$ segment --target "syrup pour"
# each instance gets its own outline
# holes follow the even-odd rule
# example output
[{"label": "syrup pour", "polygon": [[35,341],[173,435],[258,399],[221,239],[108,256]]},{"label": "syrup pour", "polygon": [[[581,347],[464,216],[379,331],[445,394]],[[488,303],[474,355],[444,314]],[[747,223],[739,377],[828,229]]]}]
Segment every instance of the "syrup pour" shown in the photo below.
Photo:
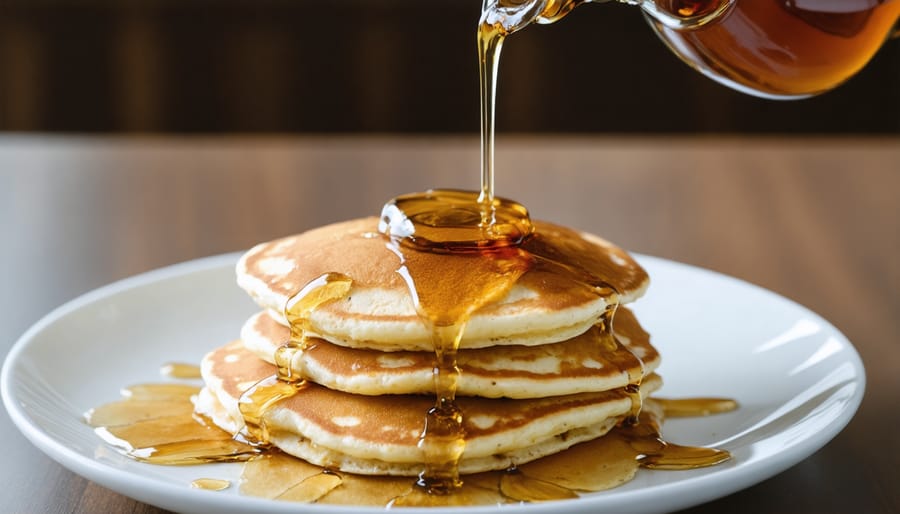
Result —
[{"label": "syrup pour", "polygon": [[[535,232],[527,210],[517,203],[494,196],[494,145],[496,82],[501,48],[508,31],[504,21],[490,18],[498,11],[485,8],[477,33],[480,79],[481,111],[481,190],[477,197],[463,191],[431,191],[421,194],[405,195],[388,202],[383,209],[379,230],[390,238],[390,247],[400,258],[401,264],[397,271],[405,280],[420,317],[430,329],[435,356],[435,406],[427,412],[420,442],[425,467],[417,483],[426,493],[443,495],[459,492],[463,484],[459,477],[458,463],[465,449],[463,415],[455,401],[459,372],[456,356],[469,317],[480,308],[505,297],[520,277],[531,270],[572,279],[568,287],[589,288],[609,300],[609,307],[598,325],[607,354],[613,349],[628,349],[616,342],[612,327],[619,296],[606,281],[582,268],[577,263],[559,259],[554,253],[531,252],[524,248]],[[632,401],[632,410],[627,420],[636,424],[641,407],[640,382],[644,368],[637,357],[632,358],[638,362],[627,391]],[[516,3],[509,12],[518,15],[528,10]],[[404,497],[394,503],[406,504],[409,499]]]},{"label": "syrup pour", "polygon": [[[491,11],[486,10],[479,24],[477,39],[479,58],[481,105],[481,189],[478,195],[462,191],[431,191],[397,197],[383,207],[379,230],[390,238],[390,247],[401,259],[400,274],[404,277],[420,317],[431,329],[436,364],[434,369],[436,406],[427,413],[420,445],[424,453],[425,467],[418,484],[431,493],[445,494],[461,488],[457,464],[465,448],[465,436],[462,426],[462,414],[454,402],[459,373],[455,356],[469,317],[481,307],[504,297],[522,275],[530,271],[572,279],[567,287],[589,288],[608,298],[611,306],[600,324],[607,346],[615,346],[612,319],[618,299],[614,289],[601,278],[545,250],[551,247],[534,238],[535,230],[525,207],[515,202],[494,197],[494,135],[497,68],[503,41],[508,32],[503,22],[490,20]],[[637,375],[629,392],[634,407],[630,417],[635,419],[640,409],[639,383],[643,367],[639,365]],[[533,238],[532,251],[524,249]],[[448,269],[461,273],[448,276]],[[468,264],[459,266],[462,258]]]},{"label": "syrup pour", "polygon": [[[477,34],[477,46],[479,58],[480,115],[481,133],[481,189],[479,197],[480,205],[492,205],[494,198],[494,155],[497,72],[502,45],[505,38],[505,33],[502,25],[487,23],[482,18]],[[485,218],[480,225],[490,225],[490,222],[484,224]]]},{"label": "syrup pour", "polygon": [[[712,465],[730,457],[724,451],[676,446],[662,441],[655,413],[642,409],[640,386],[644,364],[614,337],[613,322],[619,300],[613,271],[581,258],[577,249],[555,246],[548,240],[566,240],[558,234],[537,233],[523,205],[494,196],[494,111],[497,66],[504,37],[531,21],[528,8],[546,7],[536,21],[550,22],[563,16],[580,2],[565,0],[550,3],[509,1],[483,13],[478,32],[482,118],[482,181],[480,193],[437,191],[398,197],[384,206],[380,230],[402,262],[397,270],[406,281],[420,317],[430,329],[435,352],[435,406],[426,413],[420,444],[424,455],[424,470],[415,486],[405,477],[368,477],[330,471],[283,455],[271,448],[264,415],[276,403],[303,390],[304,377],[294,372],[305,348],[310,313],[320,305],[343,297],[350,291],[351,279],[338,273],[328,273],[304,287],[284,308],[292,336],[275,353],[277,373],[253,385],[238,401],[246,425],[235,442],[224,432],[193,417],[189,398],[197,389],[172,395],[167,387],[143,385],[153,408],[134,408],[134,397],[93,410],[87,417],[101,435],[133,458],[171,464],[253,459],[246,463],[240,491],[246,494],[299,501],[358,505],[413,506],[473,505],[572,498],[579,492],[605,489],[628,481],[639,466],[681,470]],[[630,384],[624,390],[631,400],[631,412],[608,435],[508,471],[467,476],[465,485],[458,475],[458,461],[466,447],[461,415],[455,400],[459,370],[455,359],[469,317],[483,306],[502,299],[525,274],[541,275],[551,286],[581,297],[586,294],[605,299],[607,307],[596,325],[598,355],[628,375]],[[722,411],[732,407],[716,399],[667,404],[672,411]]]},{"label": "syrup pour", "polygon": [[457,464],[466,448],[462,413],[455,401],[459,372],[456,356],[468,318],[480,307],[503,299],[531,263],[530,257],[516,246],[534,230],[526,211],[521,205],[505,200],[492,199],[492,220],[500,219],[502,224],[485,225],[483,203],[471,193],[456,191],[432,191],[419,195],[406,195],[389,202],[383,210],[379,230],[390,238],[389,246],[401,260],[397,272],[405,279],[420,318],[430,330],[435,356],[434,376],[435,404],[426,414],[420,442],[425,467],[417,483],[428,493],[445,495],[462,487]]},{"label": "syrup pour", "polygon": [[446,494],[454,492],[462,486],[456,466],[465,448],[463,414],[456,405],[455,397],[459,371],[455,358],[468,320],[478,309],[501,299],[527,274],[537,275],[544,288],[554,288],[570,297],[603,298],[607,306],[595,327],[598,356],[628,374],[630,385],[624,390],[631,400],[632,409],[625,421],[630,424],[636,423],[641,409],[640,383],[644,373],[643,363],[614,337],[613,323],[620,296],[610,282],[621,282],[621,271],[598,264],[576,246],[581,236],[560,231],[546,234],[536,231],[524,207],[508,200],[494,198],[494,205],[506,208],[501,218],[506,223],[502,231],[483,226],[480,194],[457,191],[431,191],[418,195],[405,195],[388,203],[383,210],[379,230],[390,237],[389,247],[399,256],[401,264],[397,271],[403,276],[420,317],[431,330],[435,354],[435,406],[426,415],[420,446],[423,451],[425,468],[418,483],[427,493]]}]

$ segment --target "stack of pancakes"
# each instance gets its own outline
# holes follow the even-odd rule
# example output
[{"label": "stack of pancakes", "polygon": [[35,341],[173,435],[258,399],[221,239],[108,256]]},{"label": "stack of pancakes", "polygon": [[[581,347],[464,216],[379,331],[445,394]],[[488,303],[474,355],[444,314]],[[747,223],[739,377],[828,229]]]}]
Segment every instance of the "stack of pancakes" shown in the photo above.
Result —
[{"label": "stack of pancakes", "polygon": [[[291,335],[284,312],[287,301],[307,284],[327,273],[338,272],[352,279],[350,291],[342,298],[320,306],[308,315],[305,348],[290,361],[291,372],[307,380],[298,393],[269,407],[263,416],[271,445],[311,463],[352,473],[415,476],[423,471],[423,451],[420,447],[426,413],[434,404],[434,354],[430,330],[418,315],[406,281],[397,273],[400,258],[377,231],[378,218],[367,218],[330,225],[295,236],[260,244],[245,254],[237,265],[238,284],[264,309],[246,321],[239,340],[210,352],[201,363],[205,386],[196,402],[196,410],[229,432],[237,434],[245,424],[239,408],[240,396],[259,381],[275,375],[274,354]],[[457,403],[463,415],[465,449],[458,465],[462,474],[510,468],[603,435],[632,412],[638,399],[630,385],[640,381],[640,395],[645,397],[662,384],[653,372],[661,359],[632,313],[621,305],[614,316],[617,347],[601,344],[603,330],[598,324],[615,299],[596,295],[565,299],[551,281],[525,273],[500,301],[482,307],[471,315],[459,345]],[[536,223],[537,232],[545,237],[544,245],[565,241],[555,252],[577,251],[581,259],[605,271],[620,305],[637,299],[648,285],[648,276],[628,254],[602,239],[546,223]]]}]

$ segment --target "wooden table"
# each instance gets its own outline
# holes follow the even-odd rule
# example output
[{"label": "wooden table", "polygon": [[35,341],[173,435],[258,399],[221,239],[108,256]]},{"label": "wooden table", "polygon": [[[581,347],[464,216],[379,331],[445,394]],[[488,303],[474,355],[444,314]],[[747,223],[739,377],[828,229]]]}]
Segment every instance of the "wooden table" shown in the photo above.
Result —
[{"label": "wooden table", "polygon": [[[867,365],[868,391],[856,418],[835,440],[804,462],[757,486],[693,510],[699,512],[900,512],[900,445],[895,431],[900,427],[900,325],[897,320],[900,313],[900,139],[815,139],[543,137],[508,137],[498,143],[498,192],[528,204],[534,216],[597,232],[631,250],[711,268],[756,283],[802,303],[829,319],[853,341]],[[6,136],[0,137],[0,354],[5,354],[19,334],[50,309],[79,294],[119,278],[180,261],[247,248],[254,243],[337,220],[376,213],[386,198],[431,187],[478,188],[478,146],[475,138],[332,137],[120,138]],[[0,511],[16,513],[93,512],[159,512],[67,472],[25,441],[5,414],[0,414]]]}]

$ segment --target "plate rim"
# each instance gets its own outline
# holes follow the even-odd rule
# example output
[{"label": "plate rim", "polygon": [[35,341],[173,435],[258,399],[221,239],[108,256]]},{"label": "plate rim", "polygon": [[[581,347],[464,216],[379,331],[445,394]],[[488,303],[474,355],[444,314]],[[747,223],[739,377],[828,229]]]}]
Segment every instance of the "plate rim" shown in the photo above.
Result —
[{"label": "plate rim", "polygon": [[[29,342],[49,326],[81,308],[119,293],[165,280],[234,265],[242,252],[231,252],[181,262],[147,271],[117,280],[79,295],[48,312],[26,330],[15,342],[5,357],[0,375],[0,395],[6,410],[16,428],[44,454],[76,474],[134,499],[166,509],[171,509],[173,503],[158,501],[155,495],[167,495],[172,498],[188,498],[187,502],[205,508],[263,508],[268,512],[308,512],[312,514],[375,513],[384,512],[385,508],[276,502],[270,499],[218,494],[211,491],[194,490],[165,481],[141,477],[145,483],[136,487],[134,472],[115,469],[99,461],[85,457],[45,431],[19,404],[12,390],[16,364],[28,348]],[[723,497],[776,475],[805,459],[824,446],[843,430],[857,412],[864,397],[867,379],[864,364],[855,346],[837,327],[814,311],[787,297],[742,279],[717,271],[668,259],[637,253],[631,253],[640,264],[651,263],[695,273],[707,274],[735,285],[776,297],[807,315],[838,338],[854,371],[853,378],[857,387],[838,416],[817,432],[815,437],[806,437],[791,446],[792,451],[748,463],[740,467],[724,467],[715,472],[692,478],[690,498],[668,501],[669,508],[676,509],[697,505]],[[595,507],[602,507],[604,502],[601,496],[588,496],[576,501],[556,501],[534,504],[452,507],[403,508],[407,514],[444,513],[486,514],[515,509],[537,514],[576,513]],[[675,494],[686,485],[682,482],[657,484],[652,487],[619,493],[639,505],[641,501],[667,493]]]}]

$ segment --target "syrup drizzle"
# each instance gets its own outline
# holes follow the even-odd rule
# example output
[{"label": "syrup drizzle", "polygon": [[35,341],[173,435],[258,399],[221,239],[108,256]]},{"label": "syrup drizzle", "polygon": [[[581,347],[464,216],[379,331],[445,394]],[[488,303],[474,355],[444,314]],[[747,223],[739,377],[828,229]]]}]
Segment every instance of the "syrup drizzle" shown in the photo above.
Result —
[{"label": "syrup drizzle", "polygon": [[419,195],[406,195],[389,202],[383,210],[379,230],[389,238],[389,247],[400,259],[399,274],[404,278],[420,318],[430,330],[435,356],[434,376],[435,404],[427,413],[419,445],[423,452],[425,466],[417,484],[429,493],[445,495],[462,487],[458,471],[458,462],[466,448],[462,413],[455,401],[459,374],[456,355],[468,320],[477,309],[504,298],[519,278],[530,266],[530,258],[516,246],[534,230],[523,206],[506,200],[491,200],[495,217],[505,221],[495,227],[483,225],[483,203],[471,193],[456,191],[432,191]]},{"label": "syrup drizzle", "polygon": [[267,411],[278,402],[296,395],[306,384],[304,377],[294,371],[294,362],[302,362],[301,356],[308,342],[307,334],[312,327],[309,317],[316,308],[326,303],[342,298],[350,291],[352,280],[344,275],[337,273],[327,273],[312,281],[286,302],[284,314],[290,325],[290,338],[275,351],[276,374],[259,381],[244,392],[239,400],[239,407],[245,424],[239,434],[239,439],[255,446],[267,446],[269,442],[269,434],[264,417]]},{"label": "syrup drizzle", "polygon": [[[604,299],[607,307],[595,326],[598,356],[629,375],[629,386],[624,389],[633,406],[625,422],[635,424],[641,411],[640,383],[645,371],[641,360],[615,338],[613,323],[620,296],[610,282],[621,277],[603,275],[601,268],[585,256],[565,249],[566,237],[560,233],[553,243],[544,234],[535,231],[524,208],[505,211],[502,218],[518,230],[493,231],[482,225],[482,217],[475,215],[480,207],[480,195],[457,191],[432,191],[418,195],[406,195],[387,204],[382,214],[379,230],[390,237],[390,248],[401,258],[398,271],[405,280],[420,316],[431,329],[435,353],[435,406],[427,413],[420,444],[423,451],[425,468],[418,483],[428,493],[447,494],[461,488],[457,464],[465,448],[465,435],[462,425],[463,414],[454,401],[459,373],[456,356],[468,319],[480,308],[505,297],[520,278],[529,273],[539,274],[555,285],[574,295],[587,295]],[[519,206],[512,201],[495,199],[495,206]],[[472,240],[472,234],[481,234],[482,239]],[[449,238],[460,234],[467,236],[458,240]],[[487,235],[494,235],[495,239],[483,239]]]},{"label": "syrup drizzle", "polygon": [[[483,14],[477,34],[477,45],[479,61],[480,112],[481,134],[481,188],[478,200],[481,205],[492,205],[494,200],[494,155],[497,72],[503,42],[506,34],[501,24],[487,22]],[[481,221],[482,226],[492,224],[486,218]]]},{"label": "syrup drizzle", "polygon": [[[706,448],[683,447],[662,441],[659,430],[663,413],[674,406],[679,415],[705,415],[737,408],[733,401],[713,398],[699,398],[679,400],[648,400],[637,425],[620,425],[602,437],[509,470],[468,475],[463,485],[449,495],[429,494],[406,477],[367,476],[331,471],[284,454],[275,448],[261,449],[232,440],[230,434],[195,417],[190,397],[198,388],[177,384],[144,384],[128,389],[139,391],[140,401],[126,393],[122,400],[90,410],[89,422],[99,432],[119,427],[119,450],[132,458],[158,464],[191,464],[239,460],[245,461],[238,490],[245,495],[299,502],[365,506],[429,506],[482,505],[567,499],[588,492],[610,489],[630,480],[639,467],[658,469],[689,469],[717,464],[730,458],[727,452]],[[190,486],[216,491],[230,487],[230,480],[198,478]],[[142,445],[150,439],[165,455],[150,454],[149,458],[140,457]],[[228,442],[240,451],[222,458],[221,445]],[[148,417],[163,421],[158,424],[146,425]],[[137,405],[135,401],[150,402],[151,409]],[[171,430],[160,432],[160,428],[169,426]],[[191,445],[180,445],[187,438]]]}]

